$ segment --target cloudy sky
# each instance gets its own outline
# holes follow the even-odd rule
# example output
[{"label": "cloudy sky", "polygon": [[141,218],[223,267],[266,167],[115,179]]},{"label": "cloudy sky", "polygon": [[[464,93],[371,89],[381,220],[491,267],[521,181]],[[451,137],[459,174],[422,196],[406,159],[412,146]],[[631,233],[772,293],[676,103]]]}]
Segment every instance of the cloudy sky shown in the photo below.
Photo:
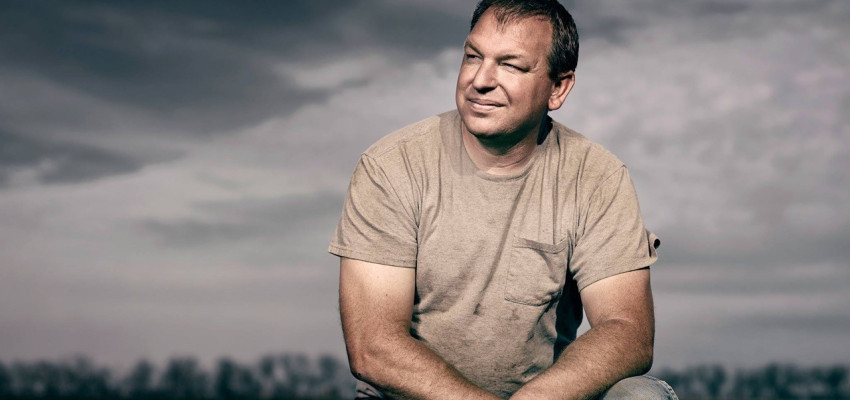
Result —
[{"label": "cloudy sky", "polygon": [[[336,307],[337,259],[326,252],[353,165],[367,146],[390,131],[454,107],[454,85],[473,1],[421,0],[303,1],[249,3],[189,2],[2,2],[0,15],[0,360],[64,357],[81,352],[107,363],[125,365],[142,356],[161,361],[172,355],[196,355],[208,361],[227,354],[247,361],[262,353],[285,351],[344,354]],[[612,150],[631,168],[647,225],[662,238],[661,259],[652,270],[658,322],[656,367],[710,362],[747,367],[780,360],[812,364],[850,361],[850,133],[850,3],[845,1],[789,0],[713,1],[589,0],[565,3],[576,18],[582,40],[576,85],[564,108],[552,116]]]}]

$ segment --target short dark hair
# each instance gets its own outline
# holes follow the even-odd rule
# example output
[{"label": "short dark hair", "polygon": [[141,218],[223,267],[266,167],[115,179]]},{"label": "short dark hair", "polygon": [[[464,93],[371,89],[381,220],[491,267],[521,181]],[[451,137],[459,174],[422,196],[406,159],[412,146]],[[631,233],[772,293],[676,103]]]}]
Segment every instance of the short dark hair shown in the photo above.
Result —
[{"label": "short dark hair", "polygon": [[556,0],[480,0],[472,16],[470,31],[474,28],[480,18],[489,8],[493,8],[497,21],[501,24],[525,17],[543,17],[549,20],[553,28],[552,43],[548,59],[549,69],[549,77],[554,81],[558,80],[560,74],[576,70],[579,49],[578,34],[573,18],[567,10]]}]

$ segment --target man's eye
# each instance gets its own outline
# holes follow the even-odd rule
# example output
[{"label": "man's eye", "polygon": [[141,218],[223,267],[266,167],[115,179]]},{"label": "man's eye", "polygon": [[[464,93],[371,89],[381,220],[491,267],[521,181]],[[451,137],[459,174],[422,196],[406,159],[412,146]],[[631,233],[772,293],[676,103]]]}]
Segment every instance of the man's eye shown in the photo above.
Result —
[{"label": "man's eye", "polygon": [[465,57],[467,59],[477,59],[478,57],[477,55],[471,54],[466,54]]},{"label": "man's eye", "polygon": [[513,69],[519,71],[523,71],[523,69],[515,65],[508,63],[503,63],[503,65],[511,69]]}]

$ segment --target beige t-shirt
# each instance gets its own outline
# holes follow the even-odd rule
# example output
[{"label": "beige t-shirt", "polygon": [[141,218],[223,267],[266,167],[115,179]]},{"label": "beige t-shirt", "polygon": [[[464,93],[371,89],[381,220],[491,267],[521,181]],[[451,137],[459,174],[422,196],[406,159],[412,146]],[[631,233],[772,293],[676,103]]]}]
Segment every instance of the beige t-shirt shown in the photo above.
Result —
[{"label": "beige t-shirt", "polygon": [[512,175],[492,175],[478,169],[468,156],[461,139],[460,118],[455,110],[410,125],[379,140],[363,154],[353,174],[340,221],[328,250],[338,256],[401,267],[416,268],[416,291],[411,333],[475,384],[498,395],[507,396],[551,365],[566,345],[573,341],[582,317],[579,290],[605,277],[649,266],[656,260],[657,238],[644,228],[632,182],[624,164],[602,147],[556,122],[523,171]]}]

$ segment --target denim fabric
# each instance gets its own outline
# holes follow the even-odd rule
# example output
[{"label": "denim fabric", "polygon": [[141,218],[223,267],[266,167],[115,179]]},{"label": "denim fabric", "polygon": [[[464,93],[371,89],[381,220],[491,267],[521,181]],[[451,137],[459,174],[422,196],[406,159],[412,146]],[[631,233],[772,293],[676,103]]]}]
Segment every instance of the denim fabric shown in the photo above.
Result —
[{"label": "denim fabric", "polygon": [[627,378],[618,382],[598,398],[600,400],[617,400],[624,399],[679,400],[671,387],[665,382],[654,377],[646,375]]}]

